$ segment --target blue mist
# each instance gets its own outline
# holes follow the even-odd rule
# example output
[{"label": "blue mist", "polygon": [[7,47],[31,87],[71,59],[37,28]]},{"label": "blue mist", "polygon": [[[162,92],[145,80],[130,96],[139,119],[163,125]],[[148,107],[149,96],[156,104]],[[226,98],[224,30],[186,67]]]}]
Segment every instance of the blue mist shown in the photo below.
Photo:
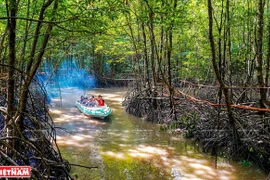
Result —
[{"label": "blue mist", "polygon": [[48,101],[51,97],[55,97],[59,96],[57,89],[62,88],[60,89],[67,88],[74,88],[82,90],[88,90],[96,87],[96,80],[94,76],[85,69],[78,66],[74,58],[71,59],[63,60],[59,66],[56,69],[54,64],[44,63],[43,64],[36,76],[36,79],[46,88],[47,92],[48,92],[47,95]]}]

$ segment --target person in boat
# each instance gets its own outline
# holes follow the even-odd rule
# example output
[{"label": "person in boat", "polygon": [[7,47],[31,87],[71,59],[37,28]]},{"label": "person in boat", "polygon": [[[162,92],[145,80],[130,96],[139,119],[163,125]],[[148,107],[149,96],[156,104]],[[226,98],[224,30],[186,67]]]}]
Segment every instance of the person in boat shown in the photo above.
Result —
[{"label": "person in boat", "polygon": [[82,95],[80,98],[80,103],[83,103],[85,99],[86,98]]},{"label": "person in boat", "polygon": [[91,107],[94,107],[96,105],[96,101],[94,95],[92,95],[90,99],[88,101],[87,105]]},{"label": "person in boat", "polygon": [[100,106],[105,106],[105,102],[100,94],[97,99],[96,97],[96,99],[97,105]]},{"label": "person in boat", "polygon": [[88,102],[89,101],[87,96],[83,96],[83,94],[80,99],[80,103],[83,104],[87,104]]}]

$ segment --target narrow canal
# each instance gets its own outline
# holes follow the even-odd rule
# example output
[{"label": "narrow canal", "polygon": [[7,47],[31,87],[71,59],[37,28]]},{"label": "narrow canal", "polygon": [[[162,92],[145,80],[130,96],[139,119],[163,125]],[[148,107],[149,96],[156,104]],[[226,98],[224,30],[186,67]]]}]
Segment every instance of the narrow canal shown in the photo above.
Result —
[{"label": "narrow canal", "polygon": [[[225,159],[219,158],[217,169],[215,169],[214,158],[208,155],[201,153],[197,145],[187,140],[183,139],[181,135],[168,132],[163,132],[159,130],[159,126],[142,120],[126,113],[121,104],[126,91],[124,88],[115,88],[97,89],[90,91],[84,91],[72,88],[65,88],[61,93],[61,98],[54,98],[51,109],[51,114],[57,127],[57,142],[59,146],[63,157],[73,164],[77,164],[89,167],[98,167],[90,169],[74,166],[72,168],[71,174],[79,180],[181,180],[198,180],[202,179],[213,180],[265,180],[267,176],[253,166],[245,167],[239,163],[229,162]],[[87,117],[82,114],[74,105],[82,94],[95,95],[102,94],[106,103],[114,110],[109,119],[101,120]]]}]

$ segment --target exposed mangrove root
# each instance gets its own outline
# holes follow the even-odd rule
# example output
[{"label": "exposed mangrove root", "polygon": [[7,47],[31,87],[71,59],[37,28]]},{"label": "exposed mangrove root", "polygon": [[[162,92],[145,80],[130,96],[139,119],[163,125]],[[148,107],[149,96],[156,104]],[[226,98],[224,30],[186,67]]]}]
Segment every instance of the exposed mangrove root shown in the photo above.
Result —
[{"label": "exposed mangrove root", "polygon": [[[12,114],[8,114],[6,109],[8,102],[6,100],[6,91],[1,91],[0,96],[0,165],[18,165],[25,166],[23,165],[31,166],[31,179],[72,179],[69,175],[70,167],[69,163],[63,159],[56,143],[56,131],[52,119],[48,113],[48,105],[45,91],[38,82],[33,82],[30,88],[27,101],[26,112],[16,112],[20,115],[14,120],[17,104],[13,104],[14,110]],[[10,117],[7,125],[5,119],[7,116]],[[1,79],[0,84],[6,84],[2,82],[8,80],[4,79]],[[18,94],[14,94],[17,101],[19,98]],[[1,88],[4,89],[3,85]]]},{"label": "exposed mangrove root", "polygon": [[158,97],[154,94],[148,89],[146,89],[142,91],[138,91],[137,89],[132,89],[134,90],[129,91],[125,98],[124,102],[123,100],[123,104],[125,107],[127,112],[136,116],[145,118],[146,120],[158,123],[162,123],[166,122],[170,120],[170,111],[168,107],[169,107],[169,98],[167,97]]},{"label": "exposed mangrove root", "polygon": [[[202,148],[205,152],[209,152],[213,155],[224,155],[231,159],[242,160],[246,162],[255,162],[262,170],[268,174],[270,170],[270,113],[266,111],[263,116],[256,111],[256,102],[258,102],[258,92],[253,89],[235,89],[232,92],[232,102],[240,106],[234,108],[234,114],[236,121],[233,125],[229,120],[226,107],[218,105],[224,103],[224,98],[219,96],[219,89],[214,86],[208,87],[196,87],[195,85],[189,86],[185,85],[180,89],[176,89],[176,91],[180,90],[174,98],[174,112],[172,112],[169,103],[169,92],[164,92],[158,91],[152,94],[153,90],[147,89],[141,91],[134,89],[128,92],[123,103],[127,112],[139,117],[143,117],[147,120],[167,125],[162,127],[162,130],[170,130],[174,132],[179,132],[184,133],[185,137],[192,138],[200,143]],[[246,108],[248,106],[252,108]]]}]

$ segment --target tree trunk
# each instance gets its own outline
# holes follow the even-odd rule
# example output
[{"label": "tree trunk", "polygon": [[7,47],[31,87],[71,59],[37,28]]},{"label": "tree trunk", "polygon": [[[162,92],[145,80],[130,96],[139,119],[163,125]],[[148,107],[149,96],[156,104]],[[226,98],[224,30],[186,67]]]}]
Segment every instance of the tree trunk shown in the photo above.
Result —
[{"label": "tree trunk", "polygon": [[145,30],[144,22],[143,21],[141,25],[142,29],[143,41],[144,48],[143,46],[144,56],[144,63],[145,67],[144,72],[145,75],[144,76],[146,83],[147,84],[146,87],[148,86],[149,89],[151,89],[150,75],[149,68],[148,54],[147,47],[147,40]]},{"label": "tree trunk", "polygon": [[232,134],[233,138],[232,147],[232,154],[233,152],[234,156],[237,156],[238,148],[239,138],[236,127],[236,120],[234,117],[232,108],[231,103],[231,98],[230,93],[228,88],[223,81],[219,71],[216,59],[216,55],[215,44],[213,34],[213,16],[212,1],[210,0],[208,0],[208,5],[209,33],[209,40],[211,48],[212,60],[212,62],[215,74],[217,79],[224,94],[227,111],[229,122],[232,128]]},{"label": "tree trunk", "polygon": [[151,10],[150,12],[149,28],[150,34],[150,43],[151,41],[150,50],[150,58],[152,73],[152,80],[154,88],[156,88],[156,71],[155,64],[156,66],[155,61],[155,40],[154,29],[153,18],[154,14]]},{"label": "tree trunk", "polygon": [[260,88],[260,106],[261,108],[265,108],[266,96],[266,89],[264,88],[265,86],[263,74],[263,32],[264,24],[263,26],[264,20],[263,21],[264,9],[264,0],[258,0],[258,25],[257,34],[258,32],[257,39],[256,58],[256,64],[257,76],[258,84]]},{"label": "tree trunk", "polygon": [[269,15],[270,11],[270,8],[269,1],[266,2],[268,2],[267,4],[268,16],[267,20],[268,18],[267,34],[267,53],[266,64],[265,75],[266,73],[265,78],[265,86],[268,86],[269,71],[270,67],[270,13]]},{"label": "tree trunk", "polygon": [[[21,66],[20,64],[21,69],[24,69],[25,67],[25,56],[27,44],[28,39],[29,35],[29,29],[32,23],[28,21],[26,21],[25,29],[24,33],[23,46],[21,49],[21,56],[20,54],[21,60]],[[29,18],[30,10],[30,0],[28,0],[27,9],[27,13],[26,17]]]},{"label": "tree trunk", "polygon": [[[8,30],[9,34],[8,38],[9,42],[9,58],[8,62],[9,68],[8,74],[7,93],[7,103],[8,101],[7,109],[7,113],[10,115],[12,115],[12,111],[14,108],[15,102],[14,98],[15,84],[15,69],[12,67],[15,67],[16,61],[16,22],[17,4],[16,0],[10,0],[9,3],[10,4],[6,4],[7,10],[8,24]],[[7,116],[6,120],[6,124],[8,124],[9,120],[9,116]]]},{"label": "tree trunk", "polygon": [[[36,73],[42,61],[42,58],[44,54],[52,29],[53,25],[52,23],[49,23],[42,42],[38,53],[34,63],[34,59],[36,52],[36,44],[34,44],[33,43],[31,55],[34,57],[30,57],[30,61],[27,68],[27,77],[23,86],[23,89],[20,98],[18,109],[16,116],[16,117],[21,115],[21,112],[24,112],[26,109],[27,100],[28,96],[28,89],[30,85],[32,80]],[[49,0],[51,1],[47,1],[47,3],[43,4],[41,12],[39,18],[39,20],[43,20],[43,15],[45,11],[53,1],[54,0]],[[51,21],[55,21],[56,11],[58,7],[58,0],[55,0],[54,6],[52,12],[52,17]],[[40,28],[41,28],[39,24],[37,26],[36,32],[38,37],[39,36]],[[37,41],[35,38],[34,43],[37,43]],[[18,122],[22,119],[18,118]]]},{"label": "tree trunk", "polygon": [[[130,23],[128,23],[129,31],[130,29],[130,34],[133,46],[135,53],[135,59],[134,66],[135,64],[134,69],[135,69],[134,72],[135,79],[137,80],[137,84],[136,84],[138,89],[141,90],[141,83],[143,82],[141,74],[141,70],[139,60],[139,52],[136,44],[136,40],[134,34],[133,29]],[[131,22],[130,21],[131,18],[129,13],[127,18],[126,16],[127,22]],[[139,77],[136,76],[138,75]]]},{"label": "tree trunk", "polygon": [[[265,86],[267,87],[269,86],[268,81],[269,76],[270,62],[270,17],[269,12],[270,14],[270,9],[269,0],[267,4],[268,18],[267,17],[268,21],[268,28],[267,32],[268,30],[267,37],[267,53],[266,64],[265,75],[266,73],[265,78]],[[264,119],[264,127],[269,130],[267,131],[270,132],[270,120],[268,119],[269,120]],[[267,89],[266,90],[267,92]]]},{"label": "tree trunk", "polygon": [[[171,58],[173,42],[172,43],[173,37],[173,31],[174,23],[174,19],[172,19],[169,27],[168,36],[168,44],[167,55],[168,71],[168,79],[170,94],[170,106],[172,110],[173,115],[175,110],[174,103],[174,91],[172,85],[172,81],[171,64]],[[174,0],[173,9],[173,15],[172,15],[174,18],[174,11],[176,10],[177,4],[177,0]]]}]

